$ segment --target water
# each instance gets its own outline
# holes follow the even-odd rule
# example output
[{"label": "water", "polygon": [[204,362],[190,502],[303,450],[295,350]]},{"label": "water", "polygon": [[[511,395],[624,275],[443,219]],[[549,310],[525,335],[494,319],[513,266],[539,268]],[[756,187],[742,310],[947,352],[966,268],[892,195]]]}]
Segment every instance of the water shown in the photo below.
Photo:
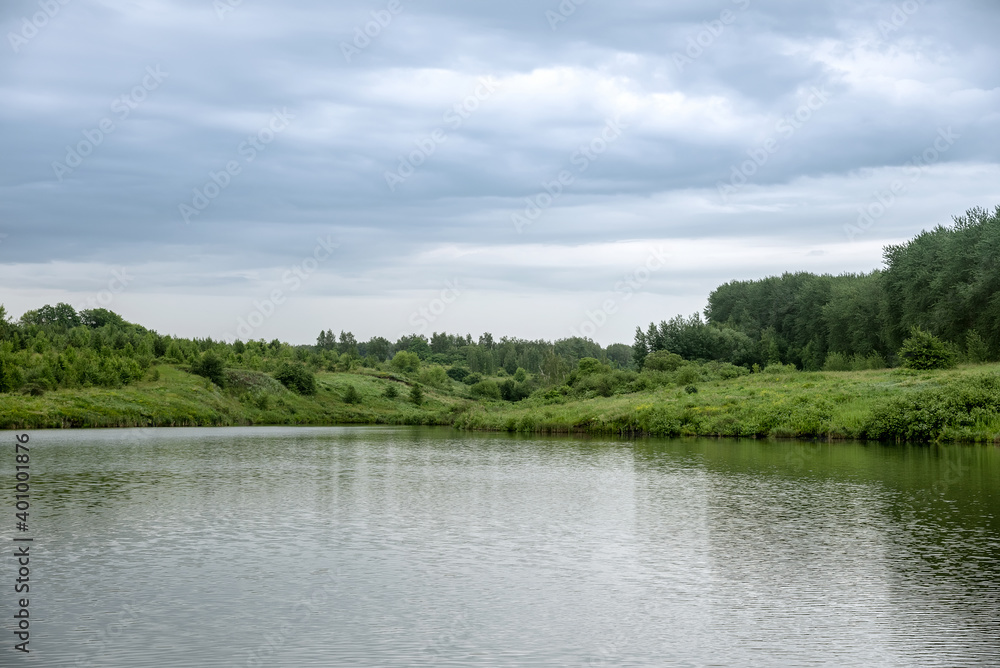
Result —
[{"label": "water", "polygon": [[[366,427],[57,431],[32,432],[32,654],[11,652],[12,598],[5,592],[0,666],[126,666],[130,668],[189,666],[821,666],[1000,666],[1000,450],[993,447],[920,447],[707,440],[644,441],[468,435],[444,429]],[[5,481],[14,478],[10,453],[0,466]],[[11,546],[12,522],[3,521],[0,538]],[[13,581],[13,567],[5,560],[3,580]]]}]

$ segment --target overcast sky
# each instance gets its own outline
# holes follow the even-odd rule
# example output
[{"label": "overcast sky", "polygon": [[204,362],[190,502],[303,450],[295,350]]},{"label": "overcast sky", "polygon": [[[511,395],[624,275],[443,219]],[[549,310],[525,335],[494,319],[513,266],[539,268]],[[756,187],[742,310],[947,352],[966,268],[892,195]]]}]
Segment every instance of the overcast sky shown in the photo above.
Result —
[{"label": "overcast sky", "polygon": [[1000,205],[1000,8],[994,0],[875,2],[860,0],[558,1],[453,2],[414,0],[266,2],[262,0],[6,0],[0,7],[4,39],[0,59],[0,300],[13,315],[61,300],[80,308],[103,306],[165,334],[314,341],[319,329],[350,330],[359,338],[439,331],[555,339],[580,333],[603,343],[631,342],[635,326],[701,310],[716,284],[792,271],[869,271],[881,265],[881,250],[976,206]]}]

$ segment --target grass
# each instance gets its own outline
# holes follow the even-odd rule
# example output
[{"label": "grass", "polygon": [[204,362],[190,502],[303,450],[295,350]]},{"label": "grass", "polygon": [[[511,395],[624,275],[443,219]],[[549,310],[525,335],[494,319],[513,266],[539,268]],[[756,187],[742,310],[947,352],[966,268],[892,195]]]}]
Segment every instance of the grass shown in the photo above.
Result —
[{"label": "grass", "polygon": [[[269,376],[260,372],[227,370],[227,389],[220,388],[206,379],[186,372],[172,365],[163,364],[152,367],[143,380],[119,389],[93,388],[59,389],[37,396],[0,393],[0,429],[88,427],[286,425],[379,424],[445,425],[453,423],[455,413],[465,408],[469,401],[425,386],[424,401],[418,407],[408,400],[410,381],[387,374],[380,375],[333,373],[317,373],[318,392],[312,396],[299,395],[289,390]],[[348,385],[353,385],[360,400],[350,405],[343,400]],[[389,383],[400,387],[397,398],[391,399],[384,396]]]},{"label": "grass", "polygon": [[382,424],[415,425],[452,425],[460,429],[544,433],[578,433],[680,436],[777,437],[919,441],[1000,442],[1000,364],[965,366],[945,371],[910,371],[900,369],[846,372],[800,372],[756,373],[726,380],[696,382],[607,397],[573,398],[556,392],[538,393],[518,403],[471,400],[466,386],[451,382],[438,387],[425,386],[421,405],[410,402],[411,378],[380,371],[317,374],[318,393],[307,397],[292,392],[265,373],[227,369],[226,390],[173,365],[161,364],[151,369],[141,381],[117,390],[93,388],[55,390],[39,396],[0,394],[0,429],[85,427]]},{"label": "grass", "polygon": [[1000,364],[961,367],[953,370],[915,372],[901,369],[848,372],[805,372],[759,373],[741,377],[695,384],[696,393],[681,386],[583,400],[533,397],[517,404],[493,404],[474,407],[461,415],[455,425],[466,429],[522,432],[624,434],[670,436],[778,437],[912,441],[996,442],[1000,433]]}]

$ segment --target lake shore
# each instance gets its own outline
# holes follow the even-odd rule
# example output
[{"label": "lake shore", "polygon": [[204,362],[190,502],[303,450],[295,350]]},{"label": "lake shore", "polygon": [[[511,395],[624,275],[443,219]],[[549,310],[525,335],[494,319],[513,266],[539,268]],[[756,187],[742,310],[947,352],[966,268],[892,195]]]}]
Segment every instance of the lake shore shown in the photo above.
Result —
[{"label": "lake shore", "polygon": [[514,403],[469,398],[467,387],[456,382],[439,387],[424,386],[424,396],[419,406],[410,401],[409,390],[415,383],[404,375],[370,371],[317,373],[318,391],[314,396],[299,395],[276,383],[222,388],[175,365],[156,365],[145,379],[118,389],[94,388],[58,389],[39,396],[0,394],[0,429],[183,426],[395,424],[400,425],[450,425],[459,429],[532,433],[579,433],[666,436],[774,437],[922,442],[1000,442],[1000,364],[968,365],[945,371],[917,371],[894,369],[848,372],[805,372],[784,370],[609,396],[571,396],[554,389]]}]

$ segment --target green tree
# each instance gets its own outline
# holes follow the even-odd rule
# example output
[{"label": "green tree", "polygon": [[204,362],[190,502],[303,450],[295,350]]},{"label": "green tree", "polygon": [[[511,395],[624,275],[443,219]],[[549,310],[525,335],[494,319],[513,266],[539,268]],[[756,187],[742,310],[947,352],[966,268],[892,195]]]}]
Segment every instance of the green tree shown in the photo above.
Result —
[{"label": "green tree", "polygon": [[420,359],[417,354],[404,350],[396,353],[391,362],[392,368],[398,372],[409,373],[414,373],[419,369],[420,363]]},{"label": "green tree", "polygon": [[356,404],[361,402],[361,397],[354,385],[348,385],[344,393],[343,398],[344,403],[349,404]]},{"label": "green tree", "polygon": [[205,352],[196,363],[192,365],[192,372],[196,374],[207,378],[220,387],[225,387],[225,374],[223,361],[214,351],[210,350]]},{"label": "green tree", "polygon": [[923,370],[953,368],[956,364],[956,356],[951,347],[933,335],[917,327],[912,327],[909,338],[905,340],[898,354],[904,367],[914,369]]},{"label": "green tree", "polygon": [[422,404],[424,397],[423,389],[419,383],[414,383],[411,387],[409,395],[409,400],[414,404],[418,406]]},{"label": "green tree", "polygon": [[275,372],[274,377],[289,389],[303,395],[316,395],[317,387],[315,376],[309,369],[300,364],[283,361]]}]

